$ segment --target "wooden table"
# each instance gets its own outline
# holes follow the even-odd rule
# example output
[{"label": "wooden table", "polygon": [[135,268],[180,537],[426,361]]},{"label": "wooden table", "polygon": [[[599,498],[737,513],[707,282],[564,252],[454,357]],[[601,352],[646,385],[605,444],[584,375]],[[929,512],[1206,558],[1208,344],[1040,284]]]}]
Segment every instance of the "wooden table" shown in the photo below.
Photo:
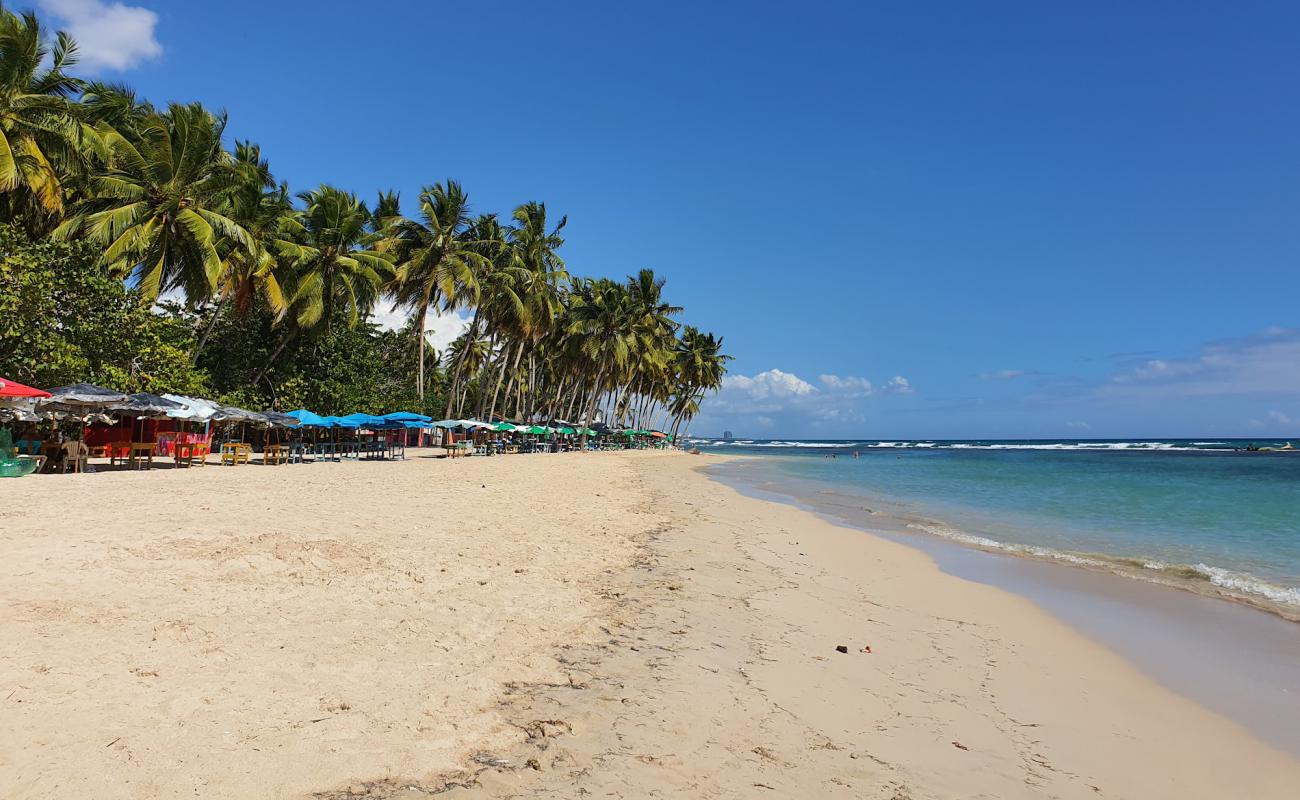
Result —
[{"label": "wooden table", "polygon": [[263,464],[276,465],[288,462],[289,455],[289,448],[284,445],[274,444],[264,446],[263,457]]},{"label": "wooden table", "polygon": [[107,444],[107,455],[110,460],[110,465],[115,465],[119,463],[127,463],[130,456],[131,441],[117,441]]},{"label": "wooden table", "polygon": [[131,442],[129,445],[128,456],[128,465],[134,469],[152,469],[153,457],[156,447],[156,443],[152,442]]},{"label": "wooden table", "polygon": [[173,456],[177,465],[193,466],[196,461],[201,466],[205,465],[209,445],[205,442],[176,442],[173,446]]},{"label": "wooden table", "polygon": [[220,461],[223,465],[228,464],[232,465],[249,464],[252,450],[251,445],[241,442],[229,442],[221,444]]}]

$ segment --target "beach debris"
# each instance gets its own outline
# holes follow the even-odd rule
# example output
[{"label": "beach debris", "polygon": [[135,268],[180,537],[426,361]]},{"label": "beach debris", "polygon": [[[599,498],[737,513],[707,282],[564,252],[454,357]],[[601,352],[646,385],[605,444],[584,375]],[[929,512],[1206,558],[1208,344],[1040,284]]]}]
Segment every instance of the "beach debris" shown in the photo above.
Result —
[{"label": "beach debris", "polygon": [[865,645],[861,648],[860,652],[869,654],[872,653],[872,649],[870,645]]},{"label": "beach debris", "polygon": [[474,762],[483,766],[498,767],[502,767],[509,766],[511,762],[507,759],[495,755],[486,751],[480,751],[471,757]]},{"label": "beach debris", "polygon": [[951,741],[952,745],[961,750],[965,751],[969,751],[969,747],[968,747],[957,741]]},{"label": "beach debris", "polygon": [[835,649],[838,653],[847,654],[848,650],[847,646],[843,645],[837,645]]},{"label": "beach debris", "polygon": [[541,771],[541,765],[539,760],[535,758],[531,758],[526,761],[526,767],[530,768],[536,771]]}]

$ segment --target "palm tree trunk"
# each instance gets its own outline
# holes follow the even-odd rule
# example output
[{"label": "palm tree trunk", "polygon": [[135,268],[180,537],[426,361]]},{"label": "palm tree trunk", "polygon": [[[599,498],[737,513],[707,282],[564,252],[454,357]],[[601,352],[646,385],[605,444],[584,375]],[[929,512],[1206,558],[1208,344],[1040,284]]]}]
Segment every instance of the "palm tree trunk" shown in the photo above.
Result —
[{"label": "palm tree trunk", "polygon": [[594,383],[591,400],[588,406],[586,416],[580,441],[580,449],[585,451],[588,436],[587,432],[590,428],[599,396],[602,381],[606,368],[606,361],[602,360],[601,365],[597,372]]},{"label": "palm tree trunk", "polygon": [[418,342],[417,348],[418,366],[417,372],[418,378],[417,395],[422,411],[424,402],[425,390],[425,351],[426,341],[424,330],[427,312],[427,304],[416,314],[415,332]]},{"label": "palm tree trunk", "polygon": [[215,327],[227,302],[227,296],[223,295],[217,304],[213,313],[212,317],[207,324],[191,355],[190,366],[195,366],[205,346],[207,341]]},{"label": "palm tree trunk", "polygon": [[447,418],[451,418],[458,406],[453,403],[456,397],[456,389],[459,388],[467,358],[468,353],[477,337],[477,333],[480,315],[477,306],[464,339],[465,345],[457,357],[453,375],[452,383],[448,390],[448,405],[446,411]]},{"label": "palm tree trunk", "polygon": [[269,357],[264,365],[252,382],[255,386],[270,370],[279,356],[296,335],[296,331],[287,334]]}]

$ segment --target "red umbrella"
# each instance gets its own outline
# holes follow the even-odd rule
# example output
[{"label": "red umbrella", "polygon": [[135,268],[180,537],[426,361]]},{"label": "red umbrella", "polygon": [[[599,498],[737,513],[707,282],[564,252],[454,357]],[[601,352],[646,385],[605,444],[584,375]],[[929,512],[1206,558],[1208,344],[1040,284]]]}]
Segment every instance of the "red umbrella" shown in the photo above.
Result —
[{"label": "red umbrella", "polygon": [[29,397],[40,398],[51,397],[50,393],[7,379],[0,378],[0,397]]}]

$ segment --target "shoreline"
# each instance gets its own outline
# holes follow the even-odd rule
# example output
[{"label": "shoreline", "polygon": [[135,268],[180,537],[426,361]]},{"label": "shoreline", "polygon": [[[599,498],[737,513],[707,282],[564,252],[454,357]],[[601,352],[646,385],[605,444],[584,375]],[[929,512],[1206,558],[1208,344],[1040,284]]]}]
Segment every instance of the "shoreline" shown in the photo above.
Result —
[{"label": "shoreline", "polygon": [[531,689],[516,696],[509,707],[518,720],[547,719],[560,724],[552,735],[530,736],[506,766],[486,770],[450,794],[457,798],[516,796],[662,796],[915,798],[1000,797],[1286,797],[1300,778],[1300,761],[1262,742],[1239,725],[1163,687],[1122,658],[1027,601],[1004,590],[944,574],[929,556],[911,547],[827,521],[792,505],[748,497],[704,474],[720,457],[631,462],[649,492],[648,505],[667,514],[667,525],[645,542],[641,564],[624,576],[604,642],[565,650],[582,685]]},{"label": "shoreline", "polygon": [[630,452],[348,464],[49,477],[18,485],[0,540],[11,557],[0,569],[0,682],[7,709],[0,722],[0,795],[18,798],[76,795],[149,799],[190,794],[323,800],[603,796],[926,798],[971,797],[1284,797],[1300,779],[1300,763],[1232,722],[1187,700],[1022,597],[950,575],[917,549],[826,521],[791,505],[749,498],[700,472],[721,459],[676,453]]},{"label": "shoreline", "polygon": [[[983,535],[965,532],[951,522],[905,508],[902,502],[880,494],[864,495],[850,494],[806,480],[782,476],[787,485],[806,484],[803,492],[772,488],[770,493],[858,528],[884,530],[894,534],[935,539],[957,547],[1046,564],[1053,564],[1181,591],[1248,607],[1300,625],[1300,605],[1268,595],[1280,589],[1255,576],[1206,565],[1167,564],[1148,558],[1092,552],[1058,550],[1050,547],[994,541]],[[722,476],[762,491],[769,491],[771,476],[755,477]],[[720,454],[738,462],[767,460],[766,456]],[[1255,584],[1252,590],[1237,587],[1243,582]],[[861,500],[873,503],[871,508],[860,506]],[[848,501],[844,503],[833,502],[834,497]],[[953,511],[950,515],[959,516],[961,511]]]},{"label": "shoreline", "polygon": [[[704,474],[749,496],[794,506],[834,524],[891,540],[928,554],[946,574],[998,587],[1030,600],[1078,632],[1116,652],[1159,682],[1201,705],[1237,721],[1294,756],[1300,753],[1300,680],[1300,628],[1291,616],[1229,594],[1197,590],[1178,583],[1144,579],[1124,572],[1022,552],[1008,551],[935,534],[915,516],[880,510],[880,498],[871,498],[873,508],[866,512],[860,505],[826,501],[825,495],[848,500],[835,491],[817,491],[813,496],[787,485],[778,488],[720,464],[703,469]],[[814,487],[810,481],[789,481],[807,490]],[[727,460],[738,462],[756,457],[731,455]]]}]

